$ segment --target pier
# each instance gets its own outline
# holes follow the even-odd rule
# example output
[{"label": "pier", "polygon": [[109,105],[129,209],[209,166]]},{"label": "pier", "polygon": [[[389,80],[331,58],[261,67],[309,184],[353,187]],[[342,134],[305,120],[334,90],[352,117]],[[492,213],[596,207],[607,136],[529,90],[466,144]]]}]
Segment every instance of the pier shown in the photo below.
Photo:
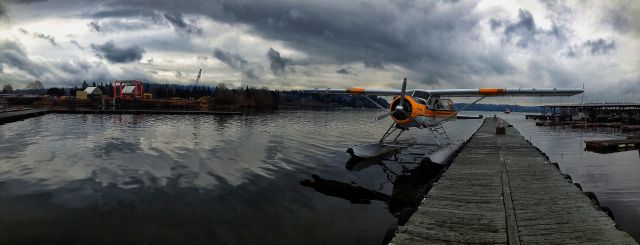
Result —
[{"label": "pier", "polygon": [[8,123],[26,119],[43,115],[50,113],[71,114],[160,114],[183,115],[242,115],[244,112],[232,111],[207,111],[163,110],[102,110],[80,109],[76,110],[70,109],[27,109],[24,110],[0,113],[0,124]]},{"label": "pier", "polygon": [[496,135],[497,122],[492,119],[485,119],[484,123],[459,154],[453,161],[448,169],[425,197],[418,209],[404,226],[399,227],[396,235],[390,244],[488,243],[493,244],[637,244],[626,232],[617,229],[614,221],[593,201],[566,177],[535,147],[525,140],[514,127],[506,127],[506,134]]},{"label": "pier", "polygon": [[27,109],[25,110],[20,110],[16,111],[4,112],[0,113],[0,124],[3,124],[17,121],[22,120],[33,117],[40,116],[51,112],[47,109]]}]

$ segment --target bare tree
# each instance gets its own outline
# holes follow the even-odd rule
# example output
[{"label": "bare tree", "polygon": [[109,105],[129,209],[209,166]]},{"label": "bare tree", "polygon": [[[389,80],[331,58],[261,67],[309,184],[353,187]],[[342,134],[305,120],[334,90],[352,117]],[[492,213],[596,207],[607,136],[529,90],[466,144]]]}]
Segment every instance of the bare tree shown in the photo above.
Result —
[{"label": "bare tree", "polygon": [[40,90],[44,89],[44,87],[43,83],[37,80],[36,81],[28,84],[26,88],[28,90]]},{"label": "bare tree", "polygon": [[9,84],[7,84],[3,86],[2,93],[9,94],[7,93],[12,93],[13,91],[13,87]]}]

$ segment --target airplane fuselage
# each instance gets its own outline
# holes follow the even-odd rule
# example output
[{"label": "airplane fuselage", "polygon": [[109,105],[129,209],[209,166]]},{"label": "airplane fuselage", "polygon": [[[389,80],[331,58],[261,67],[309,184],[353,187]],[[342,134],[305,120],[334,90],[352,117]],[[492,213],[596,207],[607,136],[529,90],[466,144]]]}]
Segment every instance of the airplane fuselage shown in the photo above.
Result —
[{"label": "airplane fuselage", "polygon": [[[455,119],[457,113],[451,109],[453,103],[448,99],[441,99],[436,97],[428,99],[428,100],[416,97],[405,95],[404,105],[401,107],[407,114],[397,112],[391,115],[391,117],[400,127],[421,127],[428,125],[437,120],[441,120],[445,118]],[[397,109],[401,99],[400,96],[395,96],[389,106],[389,110],[392,111]]]}]

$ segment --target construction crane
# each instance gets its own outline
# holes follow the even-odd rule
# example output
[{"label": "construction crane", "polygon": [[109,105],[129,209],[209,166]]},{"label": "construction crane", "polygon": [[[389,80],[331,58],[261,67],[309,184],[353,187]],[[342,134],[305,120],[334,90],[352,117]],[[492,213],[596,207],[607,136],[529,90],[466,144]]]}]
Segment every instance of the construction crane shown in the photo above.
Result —
[{"label": "construction crane", "polygon": [[199,71],[197,77],[195,81],[195,85],[198,85],[199,81],[200,81],[202,69],[199,69]]}]

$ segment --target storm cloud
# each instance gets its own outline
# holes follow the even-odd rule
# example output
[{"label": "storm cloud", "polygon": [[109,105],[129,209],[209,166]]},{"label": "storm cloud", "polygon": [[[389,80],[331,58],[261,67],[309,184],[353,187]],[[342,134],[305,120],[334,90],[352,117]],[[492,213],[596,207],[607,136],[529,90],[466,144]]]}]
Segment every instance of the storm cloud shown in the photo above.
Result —
[{"label": "storm cloud", "polygon": [[583,45],[587,48],[590,54],[594,55],[598,54],[602,55],[607,54],[612,51],[616,49],[616,44],[613,40],[609,42],[606,41],[602,38],[600,38],[596,40],[590,40],[586,41]]},{"label": "storm cloud", "polygon": [[249,79],[254,80],[259,80],[262,69],[261,67],[250,63],[245,59],[237,53],[233,53],[219,49],[215,49],[213,55],[217,59],[235,70],[241,71],[244,76]]},{"label": "storm cloud", "polygon": [[100,25],[99,25],[94,21],[90,21],[92,22],[87,23],[87,25],[92,31],[99,32],[101,31],[101,29]]},{"label": "storm cloud", "polygon": [[[427,0],[423,1],[345,1],[337,0],[315,1],[271,0],[267,2],[253,1],[212,1],[188,0],[180,4],[167,0],[104,1],[82,0],[75,1],[61,0],[55,3],[43,2],[20,6],[11,16],[16,28],[9,31],[9,35],[20,34],[20,27],[41,31],[46,29],[46,18],[67,19],[80,25],[90,25],[80,33],[52,32],[62,41],[66,34],[78,35],[67,37],[92,48],[84,51],[71,45],[56,48],[59,52],[49,54],[41,44],[28,47],[40,59],[56,60],[61,54],[72,60],[96,53],[105,59],[105,68],[118,74],[125,67],[140,70],[162,81],[188,82],[185,77],[177,78],[176,73],[191,74],[195,67],[204,67],[214,72],[212,80],[263,86],[263,81],[277,88],[320,86],[359,86],[396,87],[403,77],[409,77],[410,87],[433,88],[463,88],[483,86],[579,86],[584,82],[597,87],[620,83],[640,83],[640,64],[630,63],[639,50],[638,33],[640,22],[634,14],[640,6],[636,0],[578,2],[534,1],[527,2],[462,0],[458,1]],[[155,62],[136,63],[143,55],[155,58]],[[213,54],[214,60],[207,60],[198,57]],[[114,54],[109,58],[105,51],[110,47]],[[20,40],[32,36],[17,35]],[[92,21],[100,29],[92,28]],[[5,73],[11,70],[5,65]]]},{"label": "storm cloud", "polygon": [[2,2],[0,2],[0,19],[5,18],[3,17],[7,16],[7,12],[6,8]]},{"label": "storm cloud", "polygon": [[165,13],[164,15],[165,19],[171,23],[171,24],[176,30],[183,31],[190,34],[202,34],[202,29],[199,27],[195,25],[187,23],[184,19],[183,15],[180,13]]},{"label": "storm cloud", "polygon": [[0,64],[18,69],[31,75],[37,78],[41,77],[47,69],[31,61],[28,57],[26,52],[21,44],[14,41],[8,40],[0,40]]},{"label": "storm cloud", "polygon": [[291,63],[291,60],[287,58],[282,57],[279,52],[273,49],[274,48],[270,48],[267,52],[267,58],[269,59],[271,71],[272,71],[274,75],[280,76],[284,74],[286,66]]},{"label": "storm cloud", "polygon": [[336,71],[336,73],[344,75],[348,75],[353,74],[352,68],[350,67],[344,67],[346,68],[342,68]]},{"label": "storm cloud", "polygon": [[70,40],[69,42],[75,46],[79,49],[84,50],[84,46],[83,48],[76,40]]},{"label": "storm cloud", "polygon": [[46,35],[42,33],[36,32],[35,32],[32,34],[34,38],[39,39],[45,40],[49,42],[50,44],[54,46],[58,46],[58,44],[56,42],[54,37],[49,35]]},{"label": "storm cloud", "polygon": [[54,66],[63,71],[69,74],[73,74],[76,75],[81,74],[85,74],[92,68],[91,64],[85,61],[61,61],[53,63]]},{"label": "storm cloud", "polygon": [[522,48],[527,48],[532,44],[537,44],[541,42],[541,39],[550,37],[559,40],[564,40],[566,37],[564,28],[553,23],[550,29],[546,30],[538,27],[534,18],[530,11],[523,9],[518,9],[518,20],[514,22],[507,20],[490,19],[489,24],[492,31],[501,31],[504,36],[507,43],[515,42],[516,46]]},{"label": "storm cloud", "polygon": [[97,52],[98,56],[106,59],[110,62],[115,63],[126,63],[138,61],[142,60],[142,56],[145,52],[144,49],[136,45],[133,45],[125,47],[119,47],[115,45],[114,41],[111,40],[103,44],[92,44],[90,45],[93,50]]}]

